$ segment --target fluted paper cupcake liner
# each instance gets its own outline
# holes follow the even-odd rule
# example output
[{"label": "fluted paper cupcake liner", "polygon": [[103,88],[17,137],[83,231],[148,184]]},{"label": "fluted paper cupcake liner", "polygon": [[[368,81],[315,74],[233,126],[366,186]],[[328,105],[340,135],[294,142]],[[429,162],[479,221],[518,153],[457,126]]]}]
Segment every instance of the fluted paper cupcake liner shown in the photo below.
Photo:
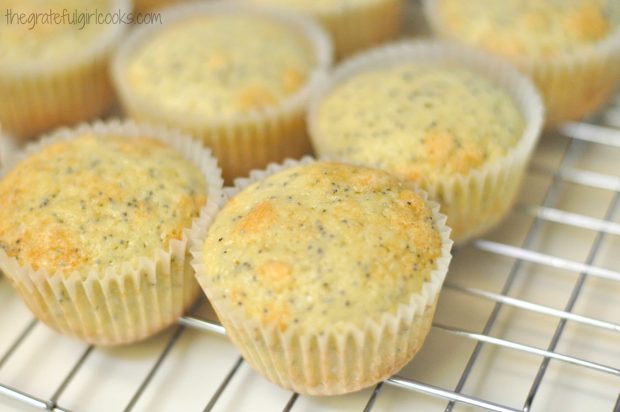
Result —
[{"label": "fluted paper cupcake liner", "polygon": [[[514,58],[506,58],[534,81],[542,95],[546,106],[546,127],[552,128],[565,121],[578,120],[594,112],[601,107],[612,97],[620,82],[620,28],[617,28],[606,37],[590,46],[585,46],[573,52],[550,57],[519,56]],[[424,9],[426,17],[434,33],[448,40],[454,41],[466,47],[473,48],[476,47],[464,43],[443,24],[439,7],[439,0],[424,0]]]},{"label": "fluted paper cupcake liner", "polygon": [[[374,384],[392,375],[408,363],[421,347],[430,328],[440,290],[451,258],[450,251],[453,242],[449,239],[450,229],[445,226],[446,217],[439,213],[439,206],[429,200],[433,215],[442,239],[442,251],[429,280],[424,282],[421,291],[413,294],[407,303],[400,304],[392,314],[388,312],[370,315],[364,325],[348,324],[327,327],[324,331],[314,333],[305,331],[291,324],[286,331],[281,331],[278,325],[264,325],[256,319],[249,318],[243,310],[232,304],[223,296],[224,292],[208,288],[207,272],[211,269],[205,265],[203,247],[207,231],[206,225],[199,223],[192,232],[194,265],[199,283],[205,291],[232,341],[236,344],[247,362],[270,381],[298,393],[314,395],[333,395],[355,391]],[[300,161],[288,160],[281,164],[272,164],[263,171],[253,171],[249,178],[237,179],[233,188],[226,189],[228,196],[232,196],[251,184],[283,170],[314,161],[306,157]],[[427,200],[426,194],[412,185],[413,190]]]},{"label": "fluted paper cupcake liner", "polygon": [[[190,262],[189,227],[183,230],[182,238],[171,240],[168,247],[158,250],[151,256],[137,256],[131,261],[119,262],[101,271],[93,269],[88,272],[50,273],[42,269],[36,271],[29,265],[20,265],[15,258],[9,256],[0,248],[0,268],[14,285],[21,297],[34,314],[47,325],[59,332],[94,344],[111,345],[127,343],[143,339],[172,324],[197,298],[199,291]],[[192,224],[200,219],[202,225],[207,227],[221,206],[223,184],[217,163],[209,151],[189,137],[173,131],[125,122],[110,121],[105,123],[98,122],[91,125],[81,125],[74,129],[62,129],[34,144],[29,146],[3,169],[3,176],[20,161],[38,152],[48,145],[89,133],[130,138],[149,137],[162,141],[178,151],[201,170],[208,184],[208,201]]]},{"label": "fluted paper cupcake liner", "polygon": [[[70,57],[51,62],[30,63],[17,66],[0,65],[0,95],[11,97],[0,99],[0,122],[9,133],[17,138],[26,140],[57,127],[75,124],[95,117],[103,113],[110,107],[113,97],[113,92],[108,72],[108,62],[112,52],[125,30],[125,25],[120,23],[107,25],[93,44],[73,51]],[[112,0],[110,11],[126,13],[130,10],[130,0]]]},{"label": "fluted paper cupcake liner", "polygon": [[[321,27],[310,19],[283,10],[257,7],[233,2],[194,3],[169,8],[161,12],[165,24],[160,26],[141,27],[132,33],[116,55],[112,67],[113,80],[125,110],[131,117],[147,122],[164,124],[190,133],[212,149],[218,160],[227,182],[232,182],[233,178],[246,175],[251,169],[264,167],[270,162],[283,160],[288,157],[299,157],[309,153],[311,149],[305,126],[305,111],[311,91],[320,83],[331,63],[331,42]],[[308,40],[315,58],[315,66],[306,83],[301,89],[275,105],[238,116],[209,118],[204,116],[163,109],[158,103],[145,98],[133,90],[126,74],[126,69],[134,53],[156,33],[167,29],[168,25],[201,15],[218,15],[223,14],[248,15],[275,21],[285,24]]]},{"label": "fluted paper cupcake liner", "polygon": [[14,143],[11,138],[2,132],[0,127],[0,168],[2,168],[9,160],[13,155],[16,149]]},{"label": "fluted paper cupcake liner", "polygon": [[504,62],[491,56],[444,43],[428,41],[418,41],[393,44],[360,55],[349,60],[336,69],[328,81],[321,85],[311,100],[308,116],[308,123],[312,142],[318,155],[330,158],[329,150],[321,145],[323,140],[318,127],[318,114],[321,103],[331,90],[356,74],[370,70],[379,69],[407,62],[433,63],[440,64],[447,63],[474,71],[496,84],[510,95],[524,119],[525,128],[516,145],[501,159],[492,163],[488,162],[466,174],[443,177],[436,182],[423,179],[417,182],[422,189],[426,190],[431,198],[441,204],[442,212],[448,216],[448,223],[452,229],[452,237],[457,244],[462,243],[483,233],[493,227],[507,214],[514,202],[527,165],[541,132],[544,112],[540,96],[530,81]]}]

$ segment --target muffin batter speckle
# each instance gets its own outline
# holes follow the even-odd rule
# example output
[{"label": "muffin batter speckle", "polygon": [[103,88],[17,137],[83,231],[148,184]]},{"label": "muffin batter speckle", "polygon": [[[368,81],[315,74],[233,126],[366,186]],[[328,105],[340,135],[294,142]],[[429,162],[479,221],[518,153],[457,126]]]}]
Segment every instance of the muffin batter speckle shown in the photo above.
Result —
[{"label": "muffin batter speckle", "polygon": [[316,119],[316,134],[313,139],[317,153],[356,163],[374,165],[416,181],[436,182],[443,177],[458,174],[464,175],[488,162],[499,162],[517,142],[524,128],[523,119],[509,95],[501,89],[475,73],[462,68],[416,63],[404,63],[357,74],[330,91],[320,105]]},{"label": "muffin batter speckle", "polygon": [[509,57],[528,56],[551,57],[561,53],[569,53],[601,40],[620,25],[620,3],[616,0],[505,0],[439,0],[438,5],[443,27],[463,42],[481,46],[489,50]]},{"label": "muffin batter speckle", "polygon": [[302,35],[283,23],[249,16],[213,15],[176,23],[158,33],[145,43],[132,59],[128,68],[128,77],[137,94],[157,102],[165,109],[206,116],[233,116],[272,106],[299,90],[305,83],[315,64],[309,44]]},{"label": "muffin batter speckle", "polygon": [[97,137],[93,135],[84,135],[75,139],[55,143],[23,161],[0,182],[0,246],[8,255],[16,258],[21,265],[32,265],[33,269],[46,269],[50,274],[59,271],[67,274],[77,269],[83,273],[91,269],[103,269],[120,262],[131,262],[141,256],[151,257],[156,250],[167,247],[169,240],[182,238],[182,229],[188,227],[206,202],[206,182],[200,171],[177,152],[159,141],[146,138]]},{"label": "muffin batter speckle", "polygon": [[424,281],[428,280],[441,252],[441,239],[428,204],[403,181],[385,172],[374,169],[329,163],[316,163],[285,170],[250,186],[234,197],[223,209],[210,229],[204,247],[208,277],[203,279],[206,289],[218,290],[232,304],[245,310],[247,314],[266,325],[273,324],[285,331],[292,323],[308,332],[319,332],[327,326],[352,322],[360,326],[368,318],[364,307],[373,307],[373,313],[394,312],[399,304],[408,302],[413,294],[420,291]]}]

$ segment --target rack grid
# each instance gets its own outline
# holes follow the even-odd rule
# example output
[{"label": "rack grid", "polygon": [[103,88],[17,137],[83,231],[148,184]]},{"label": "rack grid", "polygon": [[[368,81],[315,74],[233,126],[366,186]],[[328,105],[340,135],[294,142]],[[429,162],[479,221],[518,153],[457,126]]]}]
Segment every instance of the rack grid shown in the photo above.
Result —
[{"label": "rack grid", "polygon": [[180,410],[403,410],[414,407],[418,410],[564,411],[597,410],[620,412],[620,318],[617,308],[620,298],[620,258],[617,254],[620,229],[620,106],[612,106],[597,124],[571,123],[543,137],[527,174],[518,205],[500,228],[485,238],[457,250],[425,348],[402,372],[370,389],[351,395],[323,399],[290,394],[264,381],[250,370],[230,343],[206,303],[190,316],[182,317],[173,329],[144,343],[125,348],[103,349],[78,343],[57,335],[35,321],[10,289],[7,279],[0,276],[0,410],[170,410],[172,404]]},{"label": "rack grid", "polygon": [[620,293],[620,170],[620,97],[605,113],[588,123],[569,123],[542,138],[530,166],[516,207],[499,228],[483,239],[454,251],[454,258],[440,299],[433,327],[421,352],[397,375],[371,388],[353,394],[327,398],[317,398],[294,394],[278,388],[254,373],[243,361],[206,303],[178,321],[176,327],[142,343],[122,348],[99,348],[74,341],[56,334],[35,320],[17,297],[6,278],[0,274],[0,411],[6,411],[261,411],[455,411],[620,411]]}]

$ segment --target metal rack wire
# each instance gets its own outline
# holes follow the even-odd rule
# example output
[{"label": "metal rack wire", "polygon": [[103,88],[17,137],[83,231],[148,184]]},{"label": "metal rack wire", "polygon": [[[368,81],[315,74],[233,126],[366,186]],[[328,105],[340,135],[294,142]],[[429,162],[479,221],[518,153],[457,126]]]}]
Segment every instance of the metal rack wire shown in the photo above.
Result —
[{"label": "metal rack wire", "polygon": [[[620,152],[620,119],[620,108],[611,108],[600,123],[608,126],[579,123],[564,124],[557,135],[544,138],[555,140],[555,152],[560,159],[555,168],[534,160],[528,175],[549,177],[549,184],[539,204],[519,204],[509,219],[530,218],[530,224],[524,227],[521,244],[510,244],[490,239],[480,240],[456,252],[454,265],[462,265],[461,255],[472,253],[511,261],[498,288],[468,285],[461,279],[454,279],[449,275],[444,292],[486,302],[493,305],[488,313],[483,313],[484,322],[480,330],[473,330],[465,325],[449,324],[437,319],[432,330],[475,343],[458,374],[454,386],[440,386],[416,376],[395,375],[369,391],[362,409],[368,411],[375,409],[378,401],[388,396],[386,387],[395,387],[399,390],[410,391],[445,400],[440,408],[447,412],[466,404],[474,409],[507,412],[536,410],[535,406],[543,384],[548,378],[550,365],[555,362],[574,366],[572,373],[578,377],[587,369],[606,376],[612,387],[620,388],[620,356],[609,358],[605,361],[574,355],[559,349],[568,327],[575,325],[609,333],[597,341],[598,335],[593,333],[592,343],[616,346],[615,355],[620,355],[620,323],[574,311],[589,280],[598,279],[611,284],[620,284],[620,271],[598,265],[597,260],[607,238],[620,235],[619,210],[620,204],[620,155],[614,175],[578,167],[583,158],[593,148]],[[467,391],[468,384],[477,379],[475,371],[482,363],[483,351],[489,347],[535,356],[537,363],[536,371],[520,404],[493,399]],[[79,347],[78,355],[71,358],[73,363],[55,382],[55,389],[49,397],[23,389],[2,378],[2,370],[31,338],[37,325],[36,320],[29,320],[0,354],[0,395],[0,409],[26,405],[42,410],[69,411],[63,405],[63,396],[68,388],[75,383],[82,368],[98,349],[91,346]],[[125,411],[133,410],[148,389],[155,385],[154,380],[182,336],[189,330],[197,330],[205,334],[225,335],[224,329],[214,321],[198,315],[182,317],[173,331],[165,337],[165,344],[149,359],[150,365],[123,406]],[[576,276],[570,283],[570,291],[562,307],[554,307],[544,301],[537,302],[522,298],[518,292],[519,280],[532,264],[541,270],[532,276],[547,276],[548,272],[560,270]],[[585,230],[593,235],[585,260],[574,259],[545,251],[545,225],[562,225],[577,230]],[[551,335],[544,346],[537,346],[510,338],[510,328],[502,331],[500,327],[505,312],[524,313],[551,318]],[[602,219],[558,208],[562,185],[576,185],[609,193]],[[243,359],[237,355],[205,404],[204,410],[215,410],[222,395],[231,390],[230,385],[243,365]],[[295,410],[300,397],[291,393],[280,408],[285,411]],[[620,397],[616,393],[607,396],[608,410],[620,412]],[[454,300],[440,300],[438,312],[453,304]],[[89,410],[89,405],[79,405],[80,410]],[[7,280],[2,276],[0,284],[6,287]],[[7,326],[0,324],[0,329],[6,330]],[[587,374],[586,379],[597,379]],[[5,404],[6,399],[14,400]]]}]

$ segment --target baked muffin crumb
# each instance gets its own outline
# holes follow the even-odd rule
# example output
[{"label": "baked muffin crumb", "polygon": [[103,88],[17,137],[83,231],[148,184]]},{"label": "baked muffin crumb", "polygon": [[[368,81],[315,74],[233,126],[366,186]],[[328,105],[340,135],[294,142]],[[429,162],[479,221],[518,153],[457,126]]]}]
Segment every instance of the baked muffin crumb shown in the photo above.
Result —
[{"label": "baked muffin crumb", "polygon": [[300,332],[319,333],[323,330],[351,324],[362,327],[371,314],[394,313],[400,304],[408,304],[413,294],[420,292],[424,281],[428,281],[442,251],[442,241],[431,211],[425,200],[406,183],[383,171],[334,163],[316,163],[287,169],[252,185],[231,199],[218,216],[210,230],[203,247],[205,265],[210,273],[202,279],[207,290],[219,291],[230,304],[244,309],[247,316],[257,319],[265,326],[276,325],[280,331],[286,331],[293,323]]},{"label": "baked muffin crumb", "polygon": [[45,269],[50,275],[59,271],[67,275],[76,270],[85,273],[93,269],[103,272],[107,268],[121,262],[135,262],[140,256],[149,257],[157,250],[167,247],[170,240],[182,238],[182,229],[189,227],[207,200],[205,179],[198,168],[189,164],[184,157],[160,141],[147,138],[134,139],[86,134],[71,140],[56,142],[23,161],[0,181],[0,196],[3,206],[0,210],[0,247],[21,265],[30,265],[34,270]]},{"label": "baked muffin crumb", "polygon": [[222,15],[192,17],[173,24],[156,34],[142,45],[131,58],[127,68],[127,76],[134,92],[146,99],[153,99],[164,109],[176,112],[209,117],[230,117],[272,107],[296,92],[303,86],[316,64],[313,59],[310,45],[303,36],[283,23],[270,19],[259,19],[251,15]]},{"label": "baked muffin crumb", "polygon": [[530,57],[550,58],[563,54],[569,54],[601,41],[620,25],[620,5],[617,1],[603,0],[566,0],[558,1],[512,0],[495,1],[483,0],[439,0],[437,4],[444,27],[463,42],[479,46],[485,49],[511,58]]},{"label": "baked muffin crumb", "polygon": [[524,129],[524,122],[515,104],[506,92],[478,74],[466,69],[452,66],[423,63],[406,62],[359,73],[338,85],[327,94],[318,106],[313,141],[317,153],[350,162],[378,166],[413,180],[435,182],[446,177],[466,174],[484,164],[498,162],[516,145]]}]

